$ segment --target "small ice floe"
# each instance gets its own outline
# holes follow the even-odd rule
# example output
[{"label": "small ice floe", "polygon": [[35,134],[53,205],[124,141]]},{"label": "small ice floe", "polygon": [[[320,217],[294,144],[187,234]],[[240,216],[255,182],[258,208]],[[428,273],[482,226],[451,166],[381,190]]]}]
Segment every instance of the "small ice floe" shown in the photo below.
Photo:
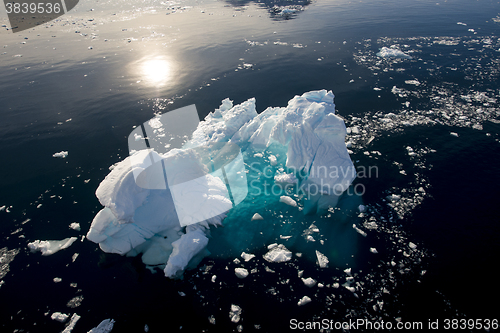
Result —
[{"label": "small ice floe", "polygon": [[370,248],[370,252],[375,254],[379,253],[378,252],[376,248]]},{"label": "small ice floe", "polygon": [[281,173],[283,174],[278,174],[274,176],[274,180],[276,181],[274,182],[286,184],[284,183],[291,184],[296,184],[298,181],[294,174],[292,173],[289,174],[285,173]]},{"label": "small ice floe", "polygon": [[359,205],[358,208],[361,213],[365,212],[366,210],[366,206],[364,205]]},{"label": "small ice floe", "polygon": [[249,273],[247,269],[243,268],[235,268],[235,274],[238,278],[243,279],[247,277]]},{"label": "small ice floe", "polygon": [[328,267],[329,260],[328,259],[325,255],[320,252],[316,250],[317,261],[318,265],[322,268],[324,268]]},{"label": "small ice floe", "polygon": [[311,288],[315,286],[316,284],[316,280],[312,278],[308,277],[310,278],[305,279],[303,278],[301,279],[306,286]]},{"label": "small ice floe", "polygon": [[37,240],[28,244],[28,248],[33,252],[39,251],[45,256],[54,254],[60,250],[65,249],[72,245],[74,241],[76,241],[77,237],[68,238],[58,241],[54,240],[44,241]]},{"label": "small ice floe", "polygon": [[233,323],[237,323],[240,321],[241,317],[242,310],[241,307],[237,306],[238,305],[231,304],[231,309],[229,315],[230,319]]},{"label": "small ice floe", "polygon": [[462,22],[457,22],[457,25],[460,25],[467,26],[467,24]]},{"label": "small ice floe", "polygon": [[70,321],[62,332],[63,333],[70,333],[73,329],[76,324],[81,317],[75,313],[74,313],[70,319]]},{"label": "small ice floe", "polygon": [[51,315],[51,319],[63,323],[68,319],[69,315],[61,313],[62,312],[55,312]]},{"label": "small ice floe", "polygon": [[295,207],[297,207],[297,202],[288,196],[280,196],[280,200],[279,201],[288,205]]},{"label": "small ice floe", "polygon": [[389,200],[393,202],[399,201],[401,198],[401,196],[400,195],[392,194],[386,197]]},{"label": "small ice floe", "polygon": [[307,296],[302,297],[299,301],[297,302],[298,306],[302,306],[311,302],[311,298]]},{"label": "small ice floe", "polygon": [[251,221],[258,220],[263,220],[264,218],[258,213],[256,213],[252,216]]},{"label": "small ice floe", "polygon": [[352,226],[355,231],[359,233],[361,235],[365,237],[367,236],[366,232],[365,232],[356,226],[356,224],[353,224]]},{"label": "small ice floe", "polygon": [[415,80],[405,80],[405,84],[408,84],[418,86],[421,84],[418,80],[414,79]]},{"label": "small ice floe", "polygon": [[459,134],[455,132],[450,132],[451,137],[452,136],[459,137]]},{"label": "small ice floe", "polygon": [[79,231],[81,230],[80,224],[75,222],[74,222],[70,224],[69,227],[70,228],[74,230]]},{"label": "small ice floe", "polygon": [[408,59],[412,59],[411,55],[406,54],[397,48],[394,45],[389,48],[387,47],[382,47],[378,53],[376,55],[383,58],[393,58]]},{"label": "small ice floe", "polygon": [[68,155],[68,151],[60,151],[62,152],[55,153],[51,156],[58,158],[66,158]]},{"label": "small ice floe", "polygon": [[417,245],[412,242],[409,242],[409,247],[412,249],[416,249],[417,247]]},{"label": "small ice floe", "polygon": [[53,278],[53,282],[56,283],[58,283],[62,281],[62,279],[58,277],[54,277],[56,278]]},{"label": "small ice floe", "polygon": [[255,256],[254,254],[250,254],[243,252],[242,252],[241,256],[245,261],[246,262],[247,262],[254,258]]},{"label": "small ice floe", "polygon": [[115,321],[112,319],[105,319],[96,327],[90,330],[88,333],[110,333],[113,328]]},{"label": "small ice floe", "polygon": [[263,256],[266,261],[271,262],[279,263],[289,261],[292,257],[292,252],[287,249],[284,245],[275,243],[268,246],[269,251]]},{"label": "small ice floe", "polygon": [[270,155],[268,159],[269,159],[271,165],[273,166],[277,165],[277,160],[276,156],[272,155]]}]

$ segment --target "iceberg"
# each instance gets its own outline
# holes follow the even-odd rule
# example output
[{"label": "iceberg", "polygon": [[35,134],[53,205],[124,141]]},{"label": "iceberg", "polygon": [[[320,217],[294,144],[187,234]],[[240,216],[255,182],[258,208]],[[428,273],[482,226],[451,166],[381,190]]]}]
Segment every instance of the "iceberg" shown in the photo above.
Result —
[{"label": "iceberg", "polygon": [[[209,253],[207,249],[210,228],[220,226],[229,211],[245,200],[249,186],[246,176],[249,159],[255,160],[260,157],[257,169],[274,168],[279,172],[270,176],[270,181],[293,187],[304,195],[296,196],[304,206],[303,213],[316,214],[336,206],[338,199],[354,180],[356,172],[345,145],[346,128],[343,119],[335,114],[334,94],[330,91],[320,90],[305,93],[290,100],[286,107],[269,107],[258,115],[253,97],[236,106],[227,98],[222,101],[220,107],[200,121],[193,106],[175,110],[154,118],[133,130],[129,137],[130,156],[115,165],[96,190],[96,195],[103,207],[95,216],[86,237],[100,247],[104,252],[130,256],[141,256],[145,265],[161,267],[168,278],[181,278],[185,270],[195,266]],[[286,261],[291,259],[291,253],[281,244],[267,254],[267,261]],[[292,197],[279,195],[280,201],[292,206],[298,206]],[[260,215],[255,214],[251,220],[263,219]]]}]

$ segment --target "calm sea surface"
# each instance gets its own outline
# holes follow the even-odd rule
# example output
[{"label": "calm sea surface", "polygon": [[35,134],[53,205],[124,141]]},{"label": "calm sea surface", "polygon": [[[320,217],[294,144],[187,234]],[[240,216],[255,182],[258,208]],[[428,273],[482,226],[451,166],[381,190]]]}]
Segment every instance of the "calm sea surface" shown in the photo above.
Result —
[{"label": "calm sea surface", "polygon": [[[82,316],[72,332],[86,332],[108,317],[116,321],[114,332],[143,332],[146,324],[150,331],[225,332],[238,331],[278,332],[290,330],[290,319],[309,321],[327,319],[337,322],[359,319],[422,322],[425,328],[434,319],[498,319],[498,278],[495,271],[500,253],[500,220],[498,216],[500,148],[500,3],[496,1],[326,1],[104,1],[82,0],[71,12],[45,25],[13,34],[4,10],[0,9],[0,98],[0,258],[0,331],[5,332],[55,332],[64,330],[64,325],[49,318],[54,311]],[[139,259],[104,254],[97,245],[83,238],[101,207],[94,192],[109,171],[108,167],[128,156],[127,138],[132,129],[159,113],[195,103],[202,116],[214,111],[227,96],[237,104],[255,96],[258,113],[270,106],[284,106],[296,95],[319,89],[333,90],[338,114],[345,118],[353,163],[359,168],[376,167],[377,172],[355,180],[363,196],[343,198],[336,213],[311,217],[269,201],[262,209],[265,220],[254,224],[240,222],[242,216],[253,216],[252,198],[239,210],[231,211],[222,228],[212,230],[208,256],[181,280],[169,280],[159,271],[153,275]],[[48,257],[29,252],[26,244],[35,240],[61,239],[74,236],[79,238],[71,247]],[[269,264],[261,257],[272,242],[285,243],[297,255],[287,264]],[[315,262],[315,248],[330,258],[330,268],[321,270]],[[404,52],[404,58],[383,58],[376,54],[384,47]],[[299,271],[323,284],[309,289],[298,277]],[[233,268],[242,266],[255,272],[244,280],[236,278]],[[230,321],[231,303],[242,307],[240,322]],[[257,256],[246,264],[232,262],[244,251]],[[343,287],[351,267],[356,294]],[[313,302],[299,308],[296,303],[307,294]],[[65,159],[51,157],[59,151],[69,151]],[[71,222],[80,222],[81,232],[68,227]],[[362,215],[356,208],[361,202],[368,208]],[[289,244],[278,235],[293,235]],[[317,242],[305,241],[310,233]]]}]

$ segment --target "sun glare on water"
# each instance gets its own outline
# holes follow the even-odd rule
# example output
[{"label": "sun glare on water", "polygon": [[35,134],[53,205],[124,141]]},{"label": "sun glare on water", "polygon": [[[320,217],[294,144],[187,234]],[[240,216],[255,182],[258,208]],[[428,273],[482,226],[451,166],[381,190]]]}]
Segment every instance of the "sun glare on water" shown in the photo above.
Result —
[{"label": "sun glare on water", "polygon": [[169,81],[171,74],[171,67],[170,63],[166,60],[161,58],[156,58],[145,60],[141,65],[141,72],[143,81],[149,84],[157,86],[161,86],[165,84]]}]

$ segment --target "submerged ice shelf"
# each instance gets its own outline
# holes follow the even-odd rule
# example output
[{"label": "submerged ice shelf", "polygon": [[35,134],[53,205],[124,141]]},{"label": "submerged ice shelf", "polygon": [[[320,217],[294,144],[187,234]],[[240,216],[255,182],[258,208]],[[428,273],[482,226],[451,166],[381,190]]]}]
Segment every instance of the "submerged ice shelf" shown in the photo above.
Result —
[{"label": "submerged ice shelf", "polygon": [[[98,187],[96,194],[104,208],[97,213],[87,234],[88,239],[98,244],[103,251],[131,256],[142,255],[142,261],[147,265],[162,267],[166,276],[172,278],[181,277],[185,269],[195,265],[207,255],[208,233],[211,226],[219,226],[234,203],[235,196],[246,197],[246,187],[243,195],[233,190],[229,195],[225,185],[227,178],[226,174],[208,173],[206,160],[213,164],[212,151],[198,147],[214,147],[222,142],[237,145],[243,154],[246,167],[250,158],[269,156],[251,164],[251,169],[265,172],[269,167],[280,168],[268,178],[283,188],[293,188],[308,196],[299,208],[294,198],[278,195],[278,199],[293,208],[308,213],[321,212],[336,206],[339,198],[355,179],[355,170],[345,145],[346,128],[343,120],[335,114],[334,96],[331,91],[322,90],[308,92],[289,101],[287,107],[270,107],[257,115],[254,97],[236,106],[228,99],[223,100],[221,106],[198,124],[191,137],[180,149],[172,149],[166,152],[146,150],[132,151],[129,157],[115,165]],[[162,189],[143,188],[137,184],[138,174],[150,167],[149,158],[160,161],[167,170],[169,184],[175,179],[176,184],[194,178],[193,174],[203,174],[194,185],[182,187],[182,197],[193,198],[192,210],[180,215],[176,203],[179,194],[170,188]],[[210,209],[216,212],[197,223],[182,223],[180,216],[196,220],[198,211]],[[153,118],[150,122],[155,133],[161,135],[167,134],[158,119]],[[242,170],[235,173],[245,180],[243,187],[248,186]],[[141,136],[135,133],[133,142],[141,141]],[[333,167],[336,171],[333,177],[331,171]],[[264,186],[259,183],[250,186]],[[263,218],[256,214],[258,220]]]}]

